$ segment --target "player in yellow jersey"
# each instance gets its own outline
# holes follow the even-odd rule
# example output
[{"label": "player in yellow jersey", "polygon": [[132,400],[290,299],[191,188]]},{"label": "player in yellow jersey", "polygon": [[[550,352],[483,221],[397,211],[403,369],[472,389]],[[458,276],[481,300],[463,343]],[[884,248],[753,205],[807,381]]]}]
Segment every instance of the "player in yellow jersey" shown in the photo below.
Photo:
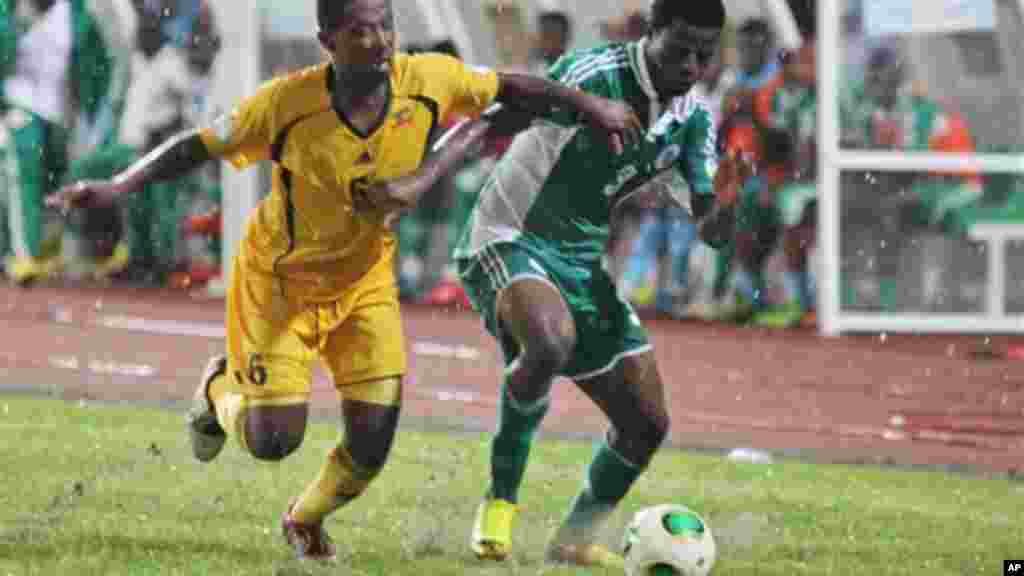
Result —
[{"label": "player in yellow jersey", "polygon": [[210,360],[187,418],[194,454],[201,461],[213,460],[231,435],[257,459],[279,461],[300,447],[307,421],[312,362],[318,355],[329,370],[341,401],[344,440],[330,452],[319,475],[289,507],[282,524],[286,539],[301,558],[333,559],[335,549],[321,526],[325,517],[363,492],[385,463],[398,421],[406,359],[393,266],[395,239],[388,225],[391,207],[411,204],[467,151],[488,121],[478,121],[435,153],[427,148],[435,127],[449,114],[479,115],[495,102],[539,115],[555,108],[575,109],[581,118],[604,129],[616,149],[639,137],[639,121],[629,107],[534,77],[469,68],[454,58],[435,54],[413,56],[397,53],[391,0],[317,0],[318,40],[330,55],[330,62],[273,80],[213,125],[176,135],[112,180],[75,183],[47,199],[50,206],[66,211],[78,206],[110,205],[120,196],[153,182],[181,176],[208,160],[223,158],[240,169],[260,160],[273,162],[273,190],[252,215],[233,266],[226,306],[227,355]]}]

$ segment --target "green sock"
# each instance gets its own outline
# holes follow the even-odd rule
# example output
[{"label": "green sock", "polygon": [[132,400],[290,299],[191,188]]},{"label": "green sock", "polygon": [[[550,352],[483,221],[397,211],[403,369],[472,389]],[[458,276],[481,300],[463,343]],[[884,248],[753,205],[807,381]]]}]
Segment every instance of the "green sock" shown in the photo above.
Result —
[{"label": "green sock", "polygon": [[594,542],[600,529],[619,503],[642,472],[643,468],[632,463],[616,452],[604,441],[599,445],[589,466],[584,486],[574,500],[569,514],[560,528],[555,540],[560,543],[579,544],[589,544]]},{"label": "green sock", "polygon": [[531,404],[525,406],[509,395],[507,377],[502,389],[499,412],[500,416],[497,433],[493,439],[491,449],[491,474],[492,480],[489,497],[506,500],[513,503],[517,502],[519,489],[523,478],[532,442],[538,428],[549,407],[549,398],[546,396]]}]

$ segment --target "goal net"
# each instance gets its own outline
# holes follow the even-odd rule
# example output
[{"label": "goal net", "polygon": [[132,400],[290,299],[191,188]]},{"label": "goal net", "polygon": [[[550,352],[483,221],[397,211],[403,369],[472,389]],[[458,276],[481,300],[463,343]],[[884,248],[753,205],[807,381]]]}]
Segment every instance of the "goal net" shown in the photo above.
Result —
[{"label": "goal net", "polygon": [[818,30],[818,300],[819,328],[826,334],[852,332],[1024,333],[1024,92],[1022,0],[818,0]]}]

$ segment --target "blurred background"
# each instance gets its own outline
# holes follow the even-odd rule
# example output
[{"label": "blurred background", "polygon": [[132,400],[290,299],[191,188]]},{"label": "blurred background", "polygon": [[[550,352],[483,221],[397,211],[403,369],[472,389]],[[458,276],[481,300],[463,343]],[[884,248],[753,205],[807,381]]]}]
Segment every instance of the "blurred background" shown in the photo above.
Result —
[{"label": "blurred background", "polygon": [[[718,122],[720,151],[739,148],[755,156],[760,173],[744,190],[741,223],[731,247],[715,252],[698,240],[688,211],[657,189],[638,195],[615,214],[616,229],[608,260],[624,296],[649,314],[783,328],[816,325],[820,287],[827,277],[829,318],[845,318],[853,328],[939,328],[961,318],[965,329],[1024,332],[1024,70],[1019,66],[1024,50],[1021,0],[835,0],[822,7],[813,0],[729,0],[729,23],[716,64],[699,87]],[[315,40],[315,3],[262,0],[19,0],[3,3],[0,26],[3,121],[0,125],[0,245],[8,281],[29,288],[39,283],[108,283],[186,291],[198,298],[223,298],[222,270],[248,212],[269,187],[269,167],[239,174],[212,164],[187,178],[150,188],[116,209],[60,220],[42,208],[42,197],[66,181],[110,176],[178,130],[208,121],[272,76],[318,63],[325,57]],[[540,74],[566,50],[639,39],[646,31],[646,2],[420,0],[393,2],[403,50],[448,52],[473,64]],[[401,248],[397,271],[404,300],[440,306],[465,306],[465,299],[448,263],[449,251],[483,181],[508,142],[495,142],[438,186],[417,210],[396,224]],[[819,123],[820,91],[836,117]],[[819,37],[819,10],[837,34]],[[833,84],[823,85],[819,70],[834,70]]]}]

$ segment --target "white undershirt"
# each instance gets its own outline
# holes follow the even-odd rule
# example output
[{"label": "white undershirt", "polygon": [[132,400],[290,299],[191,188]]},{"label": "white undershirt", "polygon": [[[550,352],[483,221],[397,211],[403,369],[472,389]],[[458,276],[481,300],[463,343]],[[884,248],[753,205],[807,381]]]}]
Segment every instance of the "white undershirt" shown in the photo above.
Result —
[{"label": "white undershirt", "polygon": [[209,90],[207,79],[192,72],[188,65],[185,51],[168,43],[149,61],[138,51],[133,55],[132,80],[127,94],[121,125],[120,141],[138,147],[144,146],[150,134],[155,130],[164,128],[180,114],[189,128],[199,125],[204,118],[207,94]]},{"label": "white undershirt", "polygon": [[62,124],[65,119],[68,94],[68,79],[70,58],[72,49],[72,22],[70,1],[58,0],[47,12],[42,15],[18,41],[16,68],[14,72],[5,82],[5,96],[9,103],[28,110],[53,123]]}]

